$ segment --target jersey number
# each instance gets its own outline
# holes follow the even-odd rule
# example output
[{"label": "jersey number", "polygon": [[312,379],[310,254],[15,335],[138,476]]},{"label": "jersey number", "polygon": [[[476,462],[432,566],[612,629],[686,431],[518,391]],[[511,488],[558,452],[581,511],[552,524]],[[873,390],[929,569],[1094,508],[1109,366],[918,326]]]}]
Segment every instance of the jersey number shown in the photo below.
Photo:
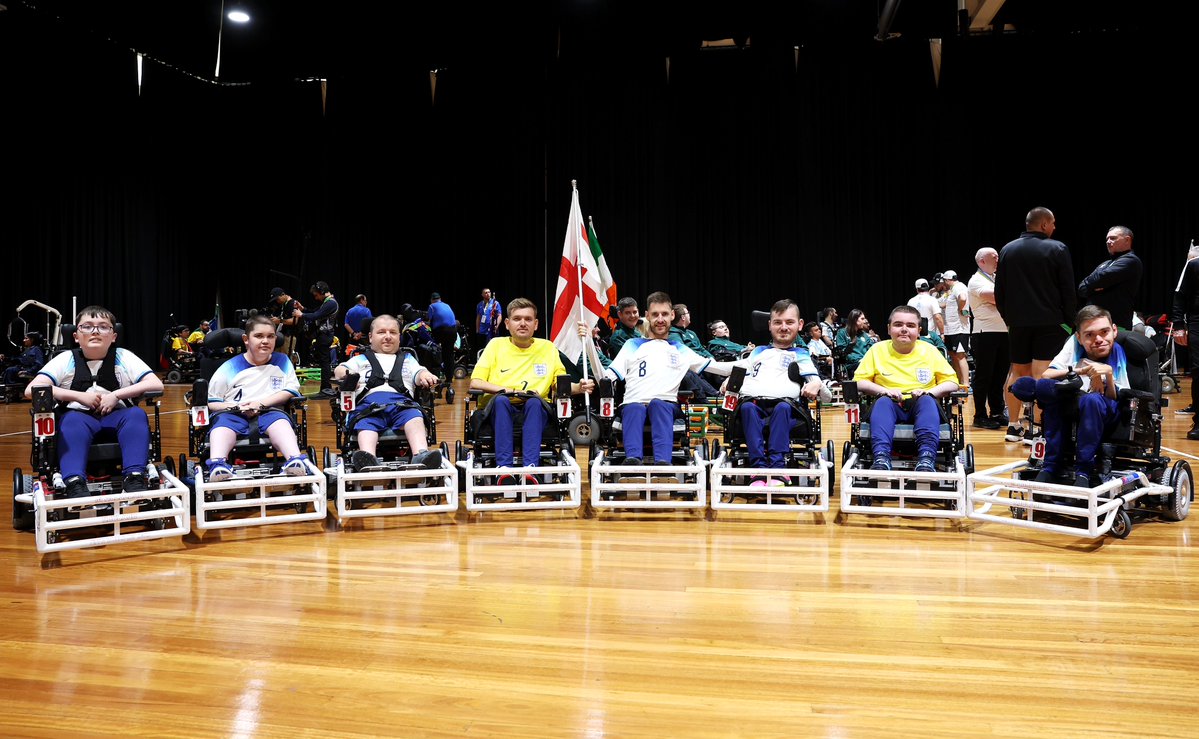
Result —
[{"label": "jersey number", "polygon": [[647,366],[647,362],[643,359],[638,366],[638,376],[642,377],[646,376],[647,372],[646,370]]}]

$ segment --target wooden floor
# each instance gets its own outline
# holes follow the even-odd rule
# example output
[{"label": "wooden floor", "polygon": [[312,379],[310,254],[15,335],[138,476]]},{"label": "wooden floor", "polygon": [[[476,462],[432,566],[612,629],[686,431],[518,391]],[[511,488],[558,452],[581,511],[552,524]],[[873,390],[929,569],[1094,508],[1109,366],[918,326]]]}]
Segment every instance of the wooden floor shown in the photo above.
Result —
[{"label": "wooden floor", "polygon": [[[1180,523],[1141,522],[1127,540],[1079,538],[979,522],[801,514],[608,514],[592,519],[572,511],[410,516],[368,520],[345,529],[314,523],[207,532],[199,542],[176,539],[70,552],[43,562],[29,533],[1,532],[0,736],[550,736],[1198,736],[1199,672],[1199,515]],[[0,462],[28,469],[28,404],[0,407]],[[969,432],[980,468],[1026,454],[998,432]],[[1165,446],[1199,456],[1199,443],[1183,440],[1191,418],[1167,411]],[[185,452],[184,415],[175,411],[163,418],[164,452]],[[317,449],[334,441],[327,406],[313,402],[311,432]],[[441,439],[460,438],[462,408],[438,407]],[[839,454],[848,432],[841,413],[831,410],[824,425]],[[170,387],[162,410],[179,411],[183,387]]]}]

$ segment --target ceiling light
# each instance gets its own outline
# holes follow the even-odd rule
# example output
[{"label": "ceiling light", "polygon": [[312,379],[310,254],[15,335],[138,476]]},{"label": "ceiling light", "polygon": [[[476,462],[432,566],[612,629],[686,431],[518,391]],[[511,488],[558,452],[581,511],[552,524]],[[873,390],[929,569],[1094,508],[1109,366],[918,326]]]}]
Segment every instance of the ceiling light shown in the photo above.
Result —
[{"label": "ceiling light", "polygon": [[247,23],[250,19],[249,14],[244,10],[240,8],[235,8],[228,11],[227,18],[232,21],[239,23]]}]

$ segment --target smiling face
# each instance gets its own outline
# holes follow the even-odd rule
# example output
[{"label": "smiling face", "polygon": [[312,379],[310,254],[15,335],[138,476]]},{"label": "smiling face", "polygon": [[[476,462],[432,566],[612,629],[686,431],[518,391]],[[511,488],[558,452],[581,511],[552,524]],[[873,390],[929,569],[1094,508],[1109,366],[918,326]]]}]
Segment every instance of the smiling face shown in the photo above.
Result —
[{"label": "smiling face", "polygon": [[274,326],[268,322],[255,322],[250,326],[248,332],[242,337],[246,347],[247,358],[250,363],[256,366],[261,366],[268,363],[274,350],[276,338],[276,332]]},{"label": "smiling face", "polygon": [[369,339],[372,350],[381,354],[397,354],[400,344],[400,325],[395,319],[384,317],[374,320],[371,330]]},{"label": "smiling face", "polygon": [[639,308],[636,306],[629,306],[619,311],[619,320],[625,327],[631,330],[636,330],[640,320]]},{"label": "smiling face", "polygon": [[649,324],[649,339],[666,339],[668,335],[675,316],[671,303],[651,303],[648,307],[647,317]]},{"label": "smiling face", "polygon": [[95,314],[80,315],[74,337],[87,359],[103,359],[117,338],[112,321],[107,317]]},{"label": "smiling face", "polygon": [[1080,325],[1077,333],[1079,341],[1082,345],[1089,359],[1105,362],[1109,359],[1116,336],[1117,330],[1108,317],[1101,316],[1084,322]]},{"label": "smiling face", "polygon": [[909,353],[920,336],[920,316],[915,311],[897,310],[891,316],[888,325],[888,332],[896,351],[902,354]]},{"label": "smiling face", "polygon": [[769,326],[775,348],[786,348],[793,345],[803,324],[796,306],[789,306],[780,313],[772,313]]}]

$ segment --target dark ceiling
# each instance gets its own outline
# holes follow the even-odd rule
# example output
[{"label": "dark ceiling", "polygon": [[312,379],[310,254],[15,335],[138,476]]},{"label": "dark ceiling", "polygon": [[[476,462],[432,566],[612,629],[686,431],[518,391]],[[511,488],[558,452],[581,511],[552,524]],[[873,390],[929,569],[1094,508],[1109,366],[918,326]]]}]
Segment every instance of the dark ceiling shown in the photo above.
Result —
[{"label": "dark ceiling", "polygon": [[[511,2],[341,3],[311,0],[225,0],[226,10],[237,1],[253,15],[249,25],[221,24],[222,0],[0,0],[9,10],[0,17],[35,16],[61,26],[64,32],[93,34],[210,81],[215,75],[218,33],[221,38],[221,83],[385,75],[390,69],[447,67],[463,59],[546,58],[591,44],[638,53],[667,55],[698,47],[703,39],[752,38],[751,44],[870,43],[879,32],[880,19],[894,9],[888,32],[915,38],[950,37],[969,24],[971,10],[960,16],[956,0],[740,0],[535,0]],[[991,35],[995,27],[1009,33],[1117,33],[1181,25],[1175,8],[1165,17],[1162,4],[1106,0],[1005,0],[995,12],[992,25],[973,29],[975,34]],[[970,0],[968,7],[983,6],[982,0]]]}]

